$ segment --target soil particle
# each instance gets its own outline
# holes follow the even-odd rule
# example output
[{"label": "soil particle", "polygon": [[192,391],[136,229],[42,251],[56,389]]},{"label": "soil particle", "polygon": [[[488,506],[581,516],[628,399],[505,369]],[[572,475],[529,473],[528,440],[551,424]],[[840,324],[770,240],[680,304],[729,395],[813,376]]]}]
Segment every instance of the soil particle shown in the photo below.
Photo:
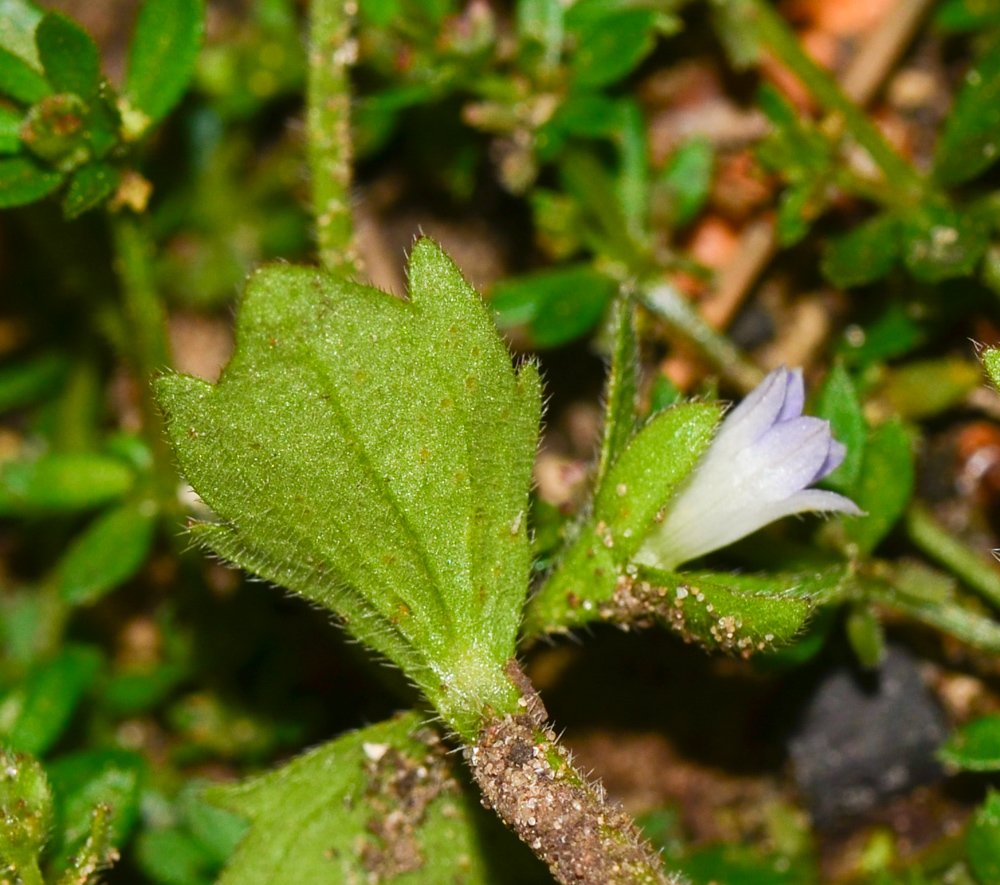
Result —
[{"label": "soil particle", "polygon": [[418,837],[418,829],[431,802],[443,793],[457,793],[459,789],[450,772],[445,751],[434,731],[426,730],[417,737],[428,746],[428,753],[420,759],[411,758],[392,747],[377,746],[378,752],[365,751],[369,758],[366,768],[369,779],[366,800],[375,813],[366,825],[374,839],[366,841],[361,850],[362,863],[368,872],[371,885],[389,880],[400,874],[420,869],[425,864]]},{"label": "soil particle", "polygon": [[585,781],[573,767],[567,751],[556,742],[556,734],[531,713],[494,719],[486,724],[476,745],[465,751],[475,779],[484,792],[483,805],[493,809],[550,868],[557,881],[566,885],[666,885],[674,881],[661,872],[659,858],[643,840],[633,822],[620,808],[607,802],[603,788]]}]

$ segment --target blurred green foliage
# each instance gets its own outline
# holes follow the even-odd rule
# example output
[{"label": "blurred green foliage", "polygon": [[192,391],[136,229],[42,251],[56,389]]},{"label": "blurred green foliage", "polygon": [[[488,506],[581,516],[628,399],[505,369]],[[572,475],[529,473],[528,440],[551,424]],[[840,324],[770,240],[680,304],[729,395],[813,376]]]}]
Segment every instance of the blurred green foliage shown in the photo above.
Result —
[{"label": "blurred green foliage", "polygon": [[[207,782],[250,774],[299,749],[414,702],[407,688],[329,638],[326,622],[190,551],[182,521],[209,515],[177,478],[149,386],[172,361],[164,315],[226,319],[249,271],[265,261],[310,259],[313,245],[300,107],[309,69],[304,5],[287,0],[252,0],[241,18],[213,6],[214,31],[201,0],[143,0],[118,67],[73,18],[23,0],[0,0],[0,199],[5,303],[0,307],[0,565],[0,857],[23,882],[90,882],[122,851],[121,876],[168,885],[202,885],[217,878],[252,821],[251,835],[222,881],[236,880],[255,839],[283,851],[285,837],[379,840],[365,828],[365,771],[386,736],[413,748],[413,717],[346,736],[249,784],[201,797]],[[917,622],[982,657],[1000,652],[997,566],[917,500],[928,442],[978,408],[980,372],[961,340],[996,334],[1000,285],[1000,216],[995,163],[1000,156],[1000,12],[981,0],[944,0],[921,28],[945,46],[947,107],[923,162],[899,154],[806,56],[760,0],[703,4],[656,0],[519,0],[511,5],[445,0],[361,0],[347,52],[353,65],[350,140],[364,187],[384,176],[401,178],[418,198],[463,214],[492,202],[516,207],[518,255],[487,294],[501,328],[554,358],[589,339],[610,362],[603,441],[590,480],[590,512],[533,497],[529,514],[536,576],[558,575],[530,604],[524,629],[531,637],[598,620],[628,559],[627,543],[613,553],[595,535],[599,524],[623,535],[656,513],[616,511],[618,487],[644,488],[657,501],[695,462],[719,413],[711,394],[692,404],[655,365],[680,336],[701,352],[717,375],[734,378],[734,342],[647,297],[654,288],[686,305],[675,286],[709,290],[719,278],[692,255],[692,235],[712,212],[728,146],[697,132],[654,146],[652,75],[721,46],[736,67],[777,56],[805,84],[819,110],[809,114],[753,69],[738,88],[767,126],[751,152],[755,179],[773,190],[778,261],[803,289],[832,286],[839,298],[812,412],[829,419],[848,456],[825,485],[854,499],[868,515],[765,532],[694,572],[706,598],[690,602],[686,637],[716,649],[719,618],[739,618],[752,645],[766,647],[760,670],[797,672],[843,641],[865,668],[877,667],[889,632]],[[692,846],[674,810],[660,809],[643,822],[671,865],[698,883],[818,883],[814,836],[806,826],[772,826],[759,845]],[[1000,799],[989,792],[960,836],[935,857],[900,863],[890,841],[873,836],[855,882],[988,884],[1000,878]],[[452,785],[426,809],[431,835],[471,882],[494,881],[495,850],[478,845],[468,789]],[[341,752],[351,756],[339,771],[342,791],[360,798],[347,831],[334,811],[300,834],[274,808],[312,798],[310,768]],[[989,715],[962,725],[940,753],[947,765],[974,772],[998,770],[1000,727]],[[637,451],[652,440],[676,470],[647,476]],[[674,595],[688,578],[648,570],[650,585]],[[996,349],[982,355],[995,384],[1000,383]],[[528,857],[523,882],[539,874]]]}]

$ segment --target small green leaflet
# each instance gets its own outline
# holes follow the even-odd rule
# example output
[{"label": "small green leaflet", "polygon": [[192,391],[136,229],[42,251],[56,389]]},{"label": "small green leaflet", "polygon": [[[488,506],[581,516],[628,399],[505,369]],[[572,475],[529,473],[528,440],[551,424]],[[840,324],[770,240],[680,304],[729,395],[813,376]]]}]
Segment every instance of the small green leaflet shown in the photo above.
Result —
[{"label": "small green leaflet", "polygon": [[[238,785],[211,789],[206,796],[213,803],[249,818],[253,825],[220,878],[218,885],[276,885],[282,883],[391,881],[400,885],[497,885],[551,881],[546,871],[495,821],[483,815],[471,793],[463,792],[454,776],[454,766],[433,730],[421,724],[419,715],[413,713],[348,734],[299,757],[283,767]],[[504,843],[493,852],[483,851],[482,837]],[[504,860],[490,870],[485,858],[491,854]]]},{"label": "small green leaflet", "polygon": [[251,279],[239,316],[236,353],[217,386],[177,374],[160,379],[158,391],[182,470],[219,520],[194,527],[194,536],[226,558],[339,613],[350,631],[402,667],[462,736],[474,737],[484,702],[499,711],[516,702],[517,694],[501,671],[513,652],[531,565],[527,531],[528,493],[540,414],[540,383],[533,363],[514,372],[511,359],[477,294],[435,244],[421,239],[411,253],[408,302],[306,267],[266,267]]}]

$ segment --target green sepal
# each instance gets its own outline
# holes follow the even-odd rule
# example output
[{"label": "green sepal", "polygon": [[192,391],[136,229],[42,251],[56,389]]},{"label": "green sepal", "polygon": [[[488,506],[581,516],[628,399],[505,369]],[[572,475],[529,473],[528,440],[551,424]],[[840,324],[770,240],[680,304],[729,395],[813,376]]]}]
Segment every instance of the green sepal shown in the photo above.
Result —
[{"label": "green sepal", "polygon": [[[413,713],[351,733],[307,753],[276,770],[237,785],[211,788],[205,795],[210,802],[252,820],[252,827],[219,879],[218,885],[276,885],[288,882],[350,882],[389,881],[403,885],[482,885],[533,880],[537,862],[526,860],[513,838],[490,827],[470,793],[463,791],[454,778],[454,767],[434,733]],[[500,849],[505,862],[497,870],[489,869],[481,843],[484,837],[511,840]]]},{"label": "green sepal", "polygon": [[525,615],[525,633],[532,635],[565,630],[598,618],[599,606],[612,598],[618,579],[641,544],[654,534],[664,509],[675,489],[690,473],[709,444],[722,412],[717,405],[701,403],[678,404],[654,415],[620,453],[596,492],[590,515],[545,584],[530,602]]},{"label": "green sepal", "polygon": [[540,384],[536,367],[528,362],[517,372],[481,301],[449,259],[430,240],[420,240],[411,252],[409,301],[309,269],[274,265],[252,276],[239,315],[236,353],[217,386],[179,375],[163,376],[156,388],[168,417],[168,431],[187,479],[220,518],[196,534],[221,555],[340,614],[349,630],[402,667],[460,734],[474,736],[484,703],[500,709],[516,702],[516,693],[501,670],[512,655],[531,565],[527,529],[528,492],[540,413]]}]

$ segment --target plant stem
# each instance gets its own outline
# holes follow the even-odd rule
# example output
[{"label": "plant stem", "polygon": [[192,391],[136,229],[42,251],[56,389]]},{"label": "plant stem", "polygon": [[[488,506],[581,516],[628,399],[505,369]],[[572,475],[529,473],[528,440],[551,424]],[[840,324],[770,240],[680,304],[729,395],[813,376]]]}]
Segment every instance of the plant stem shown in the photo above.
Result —
[{"label": "plant stem", "polygon": [[357,0],[313,0],[310,11],[309,67],[307,97],[308,156],[312,182],[312,202],[320,263],[328,270],[350,276],[358,271],[358,259],[355,248],[351,209],[352,149],[349,118],[350,100],[349,66],[355,59],[357,45],[350,37],[352,22],[357,9]]},{"label": "plant stem", "polygon": [[166,316],[154,284],[151,263],[152,245],[141,220],[124,213],[112,217],[112,232],[115,251],[115,268],[121,284],[124,318],[131,345],[127,355],[135,374],[144,434],[153,457],[158,502],[164,509],[174,509],[176,476],[164,428],[162,415],[153,394],[152,378],[171,367],[170,349],[166,331]]},{"label": "plant stem", "polygon": [[475,745],[466,748],[465,756],[488,805],[549,867],[556,880],[565,885],[677,885],[677,880],[664,871],[659,857],[623,809],[609,803],[601,786],[588,780],[573,763],[571,757],[547,723],[544,706],[527,679],[512,662],[507,669],[512,679],[524,686],[523,714],[488,718]]},{"label": "plant stem", "polygon": [[845,95],[833,77],[819,67],[804,51],[795,35],[771,5],[763,0],[748,0],[761,42],[778,60],[791,70],[816,99],[827,111],[840,115],[850,135],[870,156],[879,167],[888,185],[904,199],[916,203],[925,190],[925,183],[913,167],[898,155],[863,111]]},{"label": "plant stem", "polygon": [[728,338],[711,327],[676,289],[664,282],[639,291],[640,302],[649,310],[665,320],[693,343],[720,371],[727,378],[743,392],[749,392],[764,378],[764,372],[749,360]]},{"label": "plant stem", "polygon": [[930,558],[952,572],[978,593],[995,608],[1000,609],[1000,571],[995,564],[974,551],[940,525],[922,504],[913,504],[907,512],[905,522],[907,533],[911,542]]}]

